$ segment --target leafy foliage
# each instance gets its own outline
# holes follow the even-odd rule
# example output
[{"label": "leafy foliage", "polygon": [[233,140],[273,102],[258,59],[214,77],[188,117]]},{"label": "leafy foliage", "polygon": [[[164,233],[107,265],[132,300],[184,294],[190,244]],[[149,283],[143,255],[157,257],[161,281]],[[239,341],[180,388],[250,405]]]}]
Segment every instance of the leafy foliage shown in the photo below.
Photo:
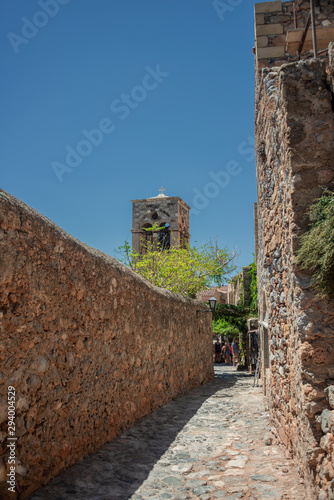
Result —
[{"label": "leafy foliage", "polygon": [[251,276],[250,289],[251,298],[250,309],[252,313],[252,314],[257,316],[258,312],[257,305],[257,265],[255,259],[254,260],[250,265],[250,272]]},{"label": "leafy foliage", "polygon": [[313,271],[312,283],[320,295],[327,295],[331,298],[334,298],[334,192],[324,187],[323,194],[309,209],[307,213],[311,222],[308,231],[300,237],[301,244],[296,256],[296,263],[302,269],[308,269]]},{"label": "leafy foliage", "polygon": [[231,304],[218,304],[214,313],[214,319],[221,317],[225,318],[233,324],[239,324],[242,319],[247,319],[249,315],[250,309],[241,305],[236,306]]},{"label": "leafy foliage", "polygon": [[[147,232],[157,232],[161,230],[165,229],[165,226],[158,226],[158,224],[156,221],[152,226],[148,227],[144,227],[141,229]],[[127,243],[126,241],[125,243]]]},{"label": "leafy foliage", "polygon": [[238,303],[238,305],[242,305],[241,306],[244,304],[244,281],[241,277],[240,281],[240,285],[241,291]]},{"label": "leafy foliage", "polygon": [[249,308],[240,305],[236,306],[229,304],[218,304],[213,314],[213,324],[214,332],[227,336],[230,340],[241,332],[245,332],[248,330],[246,325],[250,312]]},{"label": "leafy foliage", "polygon": [[219,335],[229,338],[230,342],[235,336],[239,336],[240,331],[236,325],[232,325],[224,318],[219,318],[215,320],[213,320],[213,332]]},{"label": "leafy foliage", "polygon": [[212,281],[220,286],[224,281],[226,275],[234,271],[236,266],[232,263],[237,254],[229,252],[226,248],[222,249],[218,248],[217,244],[210,243],[198,248],[196,247],[181,248],[173,247],[164,251],[150,243],[146,243],[145,254],[139,254],[133,250],[127,241],[123,246],[118,249],[117,254],[121,257],[121,261],[156,286],[186,295],[192,297],[196,297],[196,294],[211,285]]}]

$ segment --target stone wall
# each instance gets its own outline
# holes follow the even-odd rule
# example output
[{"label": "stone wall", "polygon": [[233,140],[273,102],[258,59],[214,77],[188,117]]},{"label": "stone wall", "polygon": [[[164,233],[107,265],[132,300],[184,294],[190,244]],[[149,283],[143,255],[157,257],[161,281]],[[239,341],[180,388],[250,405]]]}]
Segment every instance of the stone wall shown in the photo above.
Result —
[{"label": "stone wall", "polygon": [[[297,61],[298,58],[295,44],[288,51],[287,42],[287,32],[296,29],[302,29],[305,27],[310,10],[310,2],[305,0],[287,1],[276,1],[264,2],[255,4],[255,44],[257,67],[260,69],[267,67],[279,66],[287,62]],[[332,0],[317,0],[315,3],[315,24],[322,31],[334,23],[334,4]],[[303,54],[303,58],[313,54],[309,49],[312,32],[311,26],[307,36],[305,47],[306,51]],[[323,33],[318,32],[318,47],[322,48]],[[329,46],[327,41],[325,47]]]},{"label": "stone wall", "polygon": [[7,386],[16,387],[16,456],[20,463],[16,463],[17,478],[22,498],[86,455],[94,451],[131,426],[134,422],[170,400],[213,377],[211,313],[196,313],[204,304],[154,287],[112,258],[79,242],[47,219],[6,193],[0,191],[0,400],[0,455],[0,498],[16,499],[16,495],[8,492],[2,458],[8,457]]},{"label": "stone wall", "polygon": [[254,234],[255,252],[255,261],[257,261],[259,247],[258,236],[258,211],[257,202],[255,202],[254,205]]},{"label": "stone wall", "polygon": [[334,115],[333,111],[334,53],[332,44],[329,52],[330,60],[311,60],[284,65],[279,68],[264,69],[258,76],[256,111],[256,136],[259,244],[258,259],[258,287],[260,328],[263,351],[263,379],[272,417],[279,437],[299,460],[300,469],[306,480],[309,498],[334,499],[334,302],[316,296],[311,286],[311,274],[298,269],[293,261],[298,245],[298,237],[309,227],[305,212],[312,202],[321,195],[321,186],[334,187]]},{"label": "stone wall", "polygon": [[228,304],[235,305],[244,305],[245,307],[249,307],[251,303],[252,299],[251,295],[250,286],[252,277],[250,271],[251,270],[250,266],[242,267],[242,271],[236,276],[230,279],[229,283],[228,281],[227,296]]}]

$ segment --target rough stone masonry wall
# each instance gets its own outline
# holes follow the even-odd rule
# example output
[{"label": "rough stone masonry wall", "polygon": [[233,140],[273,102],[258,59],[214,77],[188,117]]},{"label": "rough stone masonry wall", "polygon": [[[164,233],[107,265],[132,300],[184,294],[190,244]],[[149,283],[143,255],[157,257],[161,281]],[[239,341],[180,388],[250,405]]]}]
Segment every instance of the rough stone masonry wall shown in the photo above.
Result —
[{"label": "rough stone masonry wall", "polygon": [[[137,420],[173,398],[208,380],[213,377],[211,315],[207,313],[196,314],[203,304],[154,287],[112,258],[79,242],[47,219],[6,193],[0,190],[0,379],[1,383],[0,408],[1,441],[0,454],[7,456],[7,386],[14,386],[16,391],[16,432],[17,442],[16,457],[29,472],[25,477],[17,476],[22,498],[66,468],[120,434]],[[6,482],[0,482],[0,497],[14,499],[16,494],[8,494]],[[4,480],[4,470],[0,462],[0,474]],[[20,465],[17,470],[24,471]]]},{"label": "rough stone masonry wall", "polygon": [[[287,31],[295,29],[295,17],[294,12],[296,12],[296,23],[298,30],[305,27],[310,10],[310,2],[305,0],[287,1],[275,0],[277,1],[264,2],[255,4],[255,38],[257,67],[260,69],[267,67],[279,66],[288,62],[297,61],[298,58],[295,52],[289,53],[286,49],[286,41]],[[334,4],[333,0],[317,0],[315,3],[315,22],[316,26],[328,26],[334,23]],[[307,51],[303,54],[303,58],[312,55],[312,51]]]},{"label": "rough stone masonry wall", "polygon": [[298,244],[298,238],[309,226],[304,212],[322,192],[320,186],[334,187],[334,114],[333,109],[334,53],[332,44],[330,51],[330,62],[314,60],[288,64],[278,68],[264,69],[258,76],[256,111],[256,134],[259,238],[258,271],[259,313],[261,321],[268,320],[268,347],[266,343],[265,329],[261,327],[264,350],[268,352],[268,359],[264,353],[265,368],[263,372],[271,415],[279,436],[299,461],[301,471],[307,483],[309,498],[334,499],[334,301],[317,298],[310,284],[311,275],[298,269],[294,264],[294,258]]}]

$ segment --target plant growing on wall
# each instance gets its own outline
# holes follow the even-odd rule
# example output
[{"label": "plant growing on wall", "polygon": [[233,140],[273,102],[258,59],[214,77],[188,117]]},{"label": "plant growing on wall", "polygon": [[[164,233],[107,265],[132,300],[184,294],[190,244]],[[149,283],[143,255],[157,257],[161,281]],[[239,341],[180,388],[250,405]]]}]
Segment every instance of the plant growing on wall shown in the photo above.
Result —
[{"label": "plant growing on wall", "polygon": [[233,286],[234,291],[234,295],[236,295],[236,292],[239,284],[240,291],[240,294],[238,302],[239,307],[240,306],[242,306],[244,302],[244,295],[243,284],[242,273],[240,273],[230,280],[230,282]]},{"label": "plant growing on wall", "polygon": [[257,305],[257,265],[255,259],[254,260],[249,266],[250,270],[251,279],[250,286],[250,292],[251,298],[250,309],[253,316],[257,316],[258,312]]},{"label": "plant growing on wall", "polygon": [[236,267],[233,262],[236,256],[235,252],[230,253],[226,248],[220,249],[217,244],[208,243],[200,247],[193,247],[183,248],[173,247],[165,251],[155,247],[150,243],[146,244],[145,254],[139,254],[134,251],[127,241],[123,246],[118,249],[117,255],[121,257],[121,261],[156,286],[180,293],[187,296],[196,297],[197,293],[210,286],[213,281],[219,286],[224,282],[225,276],[234,271]]},{"label": "plant growing on wall", "polygon": [[296,256],[296,264],[302,269],[308,269],[313,271],[312,283],[319,294],[323,296],[326,295],[331,298],[334,298],[334,192],[324,187],[322,196],[312,204],[307,213],[310,220],[309,228],[307,232],[301,236],[300,241],[301,244]]},{"label": "plant growing on wall", "polygon": [[244,306],[244,281],[241,276],[240,281],[240,289],[241,291],[238,303],[238,305],[242,306],[243,304]]}]

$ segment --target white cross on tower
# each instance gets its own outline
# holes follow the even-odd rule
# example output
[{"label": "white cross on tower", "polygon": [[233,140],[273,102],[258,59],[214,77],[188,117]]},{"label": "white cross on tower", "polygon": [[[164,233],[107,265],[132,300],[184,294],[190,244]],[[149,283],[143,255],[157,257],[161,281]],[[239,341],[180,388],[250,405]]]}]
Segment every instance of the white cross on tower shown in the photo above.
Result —
[{"label": "white cross on tower", "polygon": [[163,187],[163,186],[158,190],[162,192],[161,193],[162,195],[165,190]]}]

